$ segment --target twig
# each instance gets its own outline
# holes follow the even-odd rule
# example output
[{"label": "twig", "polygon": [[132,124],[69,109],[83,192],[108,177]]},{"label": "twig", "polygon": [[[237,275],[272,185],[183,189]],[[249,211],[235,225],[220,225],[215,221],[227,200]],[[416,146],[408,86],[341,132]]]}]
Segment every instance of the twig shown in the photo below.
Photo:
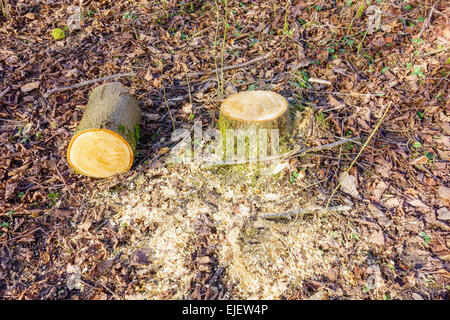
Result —
[{"label": "twig", "polygon": [[431,55],[437,54],[442,52],[447,51],[450,49],[450,47],[446,47],[439,49],[426,53],[426,54]]},{"label": "twig", "polygon": [[58,168],[57,165],[54,160],[52,155],[50,155],[52,161],[58,175],[60,179],[63,183],[69,193],[72,198],[76,200],[76,201],[81,207],[86,208],[86,206],[76,197],[75,197],[66,183],[66,182],[64,178]]},{"label": "twig", "polygon": [[13,158],[28,154],[29,153],[33,150],[25,150],[27,151],[18,152],[2,156],[0,156],[0,160],[4,160],[9,158]]},{"label": "twig", "polygon": [[372,132],[369,136],[367,140],[364,144],[359,152],[350,165],[344,173],[340,180],[338,184],[327,201],[326,208],[328,208],[331,201],[334,195],[340,186],[342,182],[348,174],[348,173],[353,166],[368,144],[371,140],[373,136],[376,132],[389,111],[390,107],[393,103],[391,101],[387,106],[382,117],[380,119]]},{"label": "twig", "polygon": [[219,68],[212,70],[202,72],[192,73],[187,74],[191,77],[199,76],[212,73],[215,73],[222,70],[225,71],[244,67],[263,60],[267,59],[271,54],[272,53],[268,53],[264,55],[244,63],[234,65],[230,66],[226,66],[222,68]]},{"label": "twig", "polygon": [[218,268],[216,272],[215,272],[213,276],[206,285],[206,287],[208,287],[215,283],[217,281],[219,277],[223,272],[225,268],[223,267],[219,267],[221,268]]},{"label": "twig", "polygon": [[297,148],[288,152],[267,157],[260,159],[256,159],[232,160],[220,162],[203,164],[201,167],[206,169],[209,168],[227,165],[249,164],[253,163],[262,162],[267,162],[275,160],[279,160],[294,156],[300,156],[307,153],[326,149],[335,147],[339,145],[357,140],[359,137],[349,139],[345,138],[339,141],[328,144],[318,146],[309,148],[299,149]]},{"label": "twig", "polygon": [[224,92],[224,55],[226,39],[228,27],[228,21],[227,23],[228,15],[228,1],[224,0],[225,6],[224,28],[224,32],[222,44],[221,53],[221,66],[220,75],[221,81],[219,91],[222,96]]},{"label": "twig", "polygon": [[31,146],[32,148],[27,150],[10,154],[2,156],[0,156],[0,160],[6,160],[4,159],[14,158],[25,155],[32,152],[32,151],[37,150],[34,148],[33,147],[46,144],[47,143],[59,134],[58,132],[54,134],[47,139],[46,140],[34,143]]},{"label": "twig", "polygon": [[316,78],[309,78],[308,81],[312,83],[324,84],[325,85],[332,86],[332,83],[330,81],[322,79]]},{"label": "twig", "polygon": [[26,236],[28,236],[33,233],[37,231],[41,231],[45,233],[45,232],[39,227],[29,231],[27,231],[17,236],[0,242],[0,244],[2,244],[10,242],[10,241],[25,237]]},{"label": "twig", "polygon": [[215,71],[216,75],[217,83],[218,90],[220,90],[221,85],[220,83],[219,70],[217,60],[217,39],[219,28],[220,18],[219,14],[219,10],[217,0],[215,0],[216,12],[217,19],[216,24],[214,42],[214,55]]},{"label": "twig", "polygon": [[379,96],[383,96],[386,95],[382,92],[376,93],[368,93],[366,94],[354,92],[347,93],[343,92],[327,91],[320,91],[308,90],[308,92],[318,94],[331,94],[335,95],[354,96],[375,96],[375,97]]},{"label": "twig", "polygon": [[434,7],[433,6],[430,10],[428,17],[424,22],[420,32],[417,38],[421,38],[423,34],[426,29],[430,25],[432,16],[434,9]]},{"label": "twig", "polygon": [[163,96],[166,107],[168,110],[169,115],[171,119],[174,132],[176,129],[175,122],[173,117],[169,106],[167,101],[165,87],[164,83],[164,79],[161,73],[161,76],[163,80],[162,82],[163,86]]},{"label": "twig", "polygon": [[[291,219],[296,216],[308,214],[313,214],[311,213],[321,211],[325,211],[328,209],[327,208],[316,206],[312,206],[314,207],[302,208],[298,209],[279,213],[263,214],[265,215],[260,216],[260,218],[269,220],[280,219]],[[351,206],[334,206],[336,207],[328,208],[329,211],[347,211],[351,209]]]},{"label": "twig", "polygon": [[9,86],[8,89],[7,87],[4,91],[0,92],[0,99],[4,97],[3,96],[7,94],[10,90]]},{"label": "twig", "polygon": [[109,80],[118,78],[123,77],[130,77],[135,76],[135,73],[131,72],[129,73],[121,73],[94,79],[83,81],[77,84],[72,85],[63,87],[55,88],[48,91],[43,95],[46,98],[50,96],[52,94],[58,92],[62,92],[75,89],[92,84],[97,82]]},{"label": "twig", "polygon": [[79,279],[78,281],[85,285],[94,289],[99,289],[103,288],[104,289],[114,297],[119,300],[121,300],[122,299],[118,296],[111,290],[105,285],[101,283],[99,284],[94,281],[89,279],[89,281],[93,282],[96,285],[93,285],[87,282],[82,279]]}]

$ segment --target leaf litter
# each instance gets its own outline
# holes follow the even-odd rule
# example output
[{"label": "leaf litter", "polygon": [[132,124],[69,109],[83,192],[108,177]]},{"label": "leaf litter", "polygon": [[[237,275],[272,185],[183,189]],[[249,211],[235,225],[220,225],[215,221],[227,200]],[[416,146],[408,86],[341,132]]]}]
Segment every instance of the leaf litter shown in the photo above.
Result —
[{"label": "leaf litter", "polygon": [[[167,6],[142,0],[132,2],[84,1],[79,13],[77,3],[9,2],[0,18],[0,226],[0,297],[7,299],[89,299],[162,298],[223,299],[258,297],[297,299],[448,299],[449,278],[448,171],[449,134],[448,91],[448,9],[441,0],[421,4],[413,1],[373,3],[378,9],[357,1],[299,1],[287,7],[276,1],[229,1],[228,27],[223,54],[225,67],[244,65],[224,72],[222,93],[213,72],[223,52],[215,46],[216,26],[219,41],[224,32],[223,13],[217,16],[214,4],[202,2],[172,2]],[[220,102],[227,93],[268,88],[286,96],[294,112],[310,120],[296,120],[302,129],[295,142],[305,148],[333,142],[339,137],[360,137],[363,144],[384,112],[382,107],[392,101],[392,109],[351,171],[348,189],[337,193],[331,202],[352,207],[348,212],[302,215],[288,221],[270,221],[258,218],[264,213],[278,213],[324,204],[339,181],[339,176],[356,156],[361,145],[354,142],[288,160],[258,176],[251,172],[231,174],[223,169],[197,171],[188,167],[166,167],[162,159],[167,152],[173,126],[190,128],[199,119],[208,127],[213,125]],[[136,76],[120,79],[138,99],[144,112],[143,133],[136,164],[129,173],[102,182],[73,174],[65,160],[65,152],[72,133],[80,119],[91,87],[83,86],[44,97],[45,92],[88,80],[132,71]],[[52,29],[63,30],[65,37],[56,41],[52,36]]]}]

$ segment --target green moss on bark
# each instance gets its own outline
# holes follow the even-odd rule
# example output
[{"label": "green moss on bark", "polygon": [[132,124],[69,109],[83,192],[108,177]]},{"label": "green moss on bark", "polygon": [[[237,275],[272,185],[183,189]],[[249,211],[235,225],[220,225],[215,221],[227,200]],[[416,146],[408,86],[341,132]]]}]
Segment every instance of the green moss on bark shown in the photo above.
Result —
[{"label": "green moss on bark", "polygon": [[[267,146],[269,147],[271,142],[270,139],[270,131],[274,129],[279,129],[279,142],[280,150],[284,149],[284,145],[289,141],[291,134],[291,130],[289,109],[285,111],[282,115],[275,119],[263,122],[247,122],[243,121],[235,120],[220,112],[218,124],[219,125],[219,129],[222,135],[224,150],[224,155],[227,153],[226,148],[226,143],[227,135],[226,131],[230,129],[237,130],[255,130],[258,137],[258,135],[260,130],[265,129],[268,135]],[[246,158],[248,158],[248,139],[246,139],[246,144],[245,148],[246,152]],[[258,140],[257,150],[258,154],[259,152],[260,145]]]},{"label": "green moss on bark", "polygon": [[82,118],[75,132],[75,134],[85,130],[94,129],[105,129],[116,132],[124,138],[130,145],[134,155],[136,152],[137,146],[140,136],[140,124],[142,113],[136,100],[120,82],[112,82],[101,85],[95,88],[92,92]]}]

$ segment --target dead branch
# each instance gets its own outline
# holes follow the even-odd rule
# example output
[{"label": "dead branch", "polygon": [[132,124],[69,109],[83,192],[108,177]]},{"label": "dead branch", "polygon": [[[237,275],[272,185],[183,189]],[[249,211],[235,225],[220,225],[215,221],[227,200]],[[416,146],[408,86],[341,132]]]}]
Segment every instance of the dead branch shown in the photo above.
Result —
[{"label": "dead branch", "polygon": [[256,163],[261,162],[269,162],[275,160],[279,160],[295,156],[300,156],[310,152],[312,152],[332,148],[349,142],[353,142],[360,137],[348,138],[350,139],[344,138],[336,142],[331,143],[314,147],[301,149],[297,148],[291,151],[281,154],[270,156],[263,159],[256,159],[232,160],[214,163],[204,163],[201,167],[206,169],[214,167],[229,165],[248,164]]},{"label": "dead branch", "polygon": [[225,71],[240,68],[245,67],[254,63],[267,59],[271,54],[272,53],[268,53],[264,55],[244,63],[234,65],[230,66],[226,66],[224,67],[202,72],[190,73],[187,75],[190,77],[200,76],[202,75],[214,73],[222,70]]},{"label": "dead branch", "polygon": [[[291,219],[296,216],[302,216],[306,214],[311,214],[315,212],[325,211],[327,210],[325,207],[313,206],[314,207],[302,208],[298,209],[279,213],[263,214],[265,215],[260,216],[260,218],[269,220],[280,219]],[[349,206],[345,206],[341,205],[341,206],[332,207],[327,209],[329,210],[327,211],[347,211],[351,209],[351,207]]]},{"label": "dead branch", "polygon": [[135,76],[135,73],[131,72],[129,73],[121,73],[94,79],[83,81],[77,84],[72,85],[63,87],[55,88],[48,91],[43,95],[45,99],[46,98],[49,97],[52,93],[62,92],[79,88],[85,86],[93,84],[97,82],[110,80],[122,77],[130,77]]}]

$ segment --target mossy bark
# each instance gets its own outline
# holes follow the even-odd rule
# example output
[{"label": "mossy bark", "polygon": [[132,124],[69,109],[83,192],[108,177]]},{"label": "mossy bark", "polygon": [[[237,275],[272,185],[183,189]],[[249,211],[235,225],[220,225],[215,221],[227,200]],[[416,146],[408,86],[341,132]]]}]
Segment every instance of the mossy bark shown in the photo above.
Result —
[{"label": "mossy bark", "polygon": [[[228,116],[222,112],[220,112],[218,124],[223,139],[224,153],[225,157],[230,154],[230,150],[227,150],[227,130],[235,130],[235,132],[242,130],[249,132],[250,130],[254,130],[258,139],[256,151],[257,155],[261,155],[261,149],[262,145],[259,136],[261,130],[266,130],[267,138],[267,143],[266,148],[270,149],[273,145],[274,142],[276,144],[281,143],[280,148],[290,139],[291,133],[291,124],[289,108],[287,110],[275,119],[262,122],[255,122],[236,120]],[[247,137],[245,141],[245,158],[254,159],[250,154],[249,147],[250,138]],[[271,141],[272,137],[271,130],[278,130],[278,141]],[[268,155],[275,150],[267,150]],[[233,154],[236,150],[236,147],[233,151]],[[231,159],[223,159],[227,161]],[[266,154],[264,150],[263,154]]]},{"label": "mossy bark", "polygon": [[250,122],[235,120],[220,112],[219,119],[219,128],[223,136],[227,129],[241,129],[245,130],[250,129],[257,129],[255,130],[266,129],[268,130],[273,129],[278,129],[280,132],[280,136],[290,135],[290,118],[288,110],[276,119],[263,122]]},{"label": "mossy bark", "polygon": [[134,155],[135,155],[138,141],[140,137],[140,124],[142,113],[136,100],[122,84],[118,82],[111,82],[99,86],[94,89],[90,95],[89,100],[82,118],[75,132],[75,135],[83,131],[91,129],[104,129],[112,131],[120,135],[129,143]]}]

